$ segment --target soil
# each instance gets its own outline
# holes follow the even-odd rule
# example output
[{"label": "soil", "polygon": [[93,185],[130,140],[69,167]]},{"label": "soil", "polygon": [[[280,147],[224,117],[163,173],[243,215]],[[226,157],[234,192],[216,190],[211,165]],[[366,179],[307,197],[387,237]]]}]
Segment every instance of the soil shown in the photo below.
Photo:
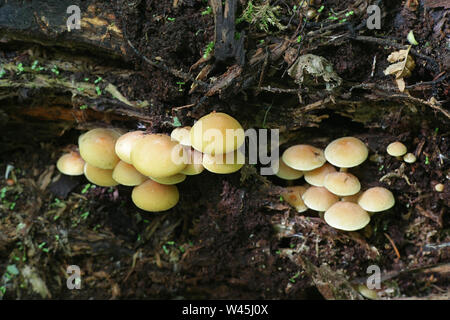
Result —
[{"label": "soil", "polygon": [[[299,105],[298,94],[254,89],[258,87],[299,88],[286,72],[290,64],[287,56],[245,67],[244,75],[256,75],[247,87],[242,79],[234,80],[236,84],[208,98],[202,90],[188,91],[191,83],[146,62],[143,57],[159,58],[167,65],[196,76],[207,63],[215,64],[208,78],[221,76],[234,62],[214,62],[214,57],[198,63],[214,36],[214,15],[208,12],[208,1],[119,0],[100,4],[118,17],[115,23],[139,53],[127,47],[126,61],[108,61],[109,66],[132,70],[127,78],[108,73],[103,80],[112,84],[131,101],[148,101],[149,105],[143,112],[151,118],[151,122],[135,121],[131,117],[97,116],[94,111],[86,116],[91,125],[101,123],[133,130],[144,124],[148,132],[171,132],[174,116],[184,125],[191,125],[201,116],[213,110],[226,112],[238,119],[245,128],[280,128],[282,139],[281,152],[295,143],[307,143],[323,148],[335,138],[352,134],[364,141],[370,150],[370,159],[351,171],[359,178],[364,189],[382,185],[393,192],[396,202],[392,209],[372,216],[370,226],[359,232],[342,232],[328,226],[316,211],[298,213],[280,198],[281,190],[290,184],[276,177],[259,175],[261,164],[245,165],[241,171],[230,175],[217,175],[207,172],[189,178],[179,185],[180,203],[165,213],[151,214],[135,207],[131,201],[131,189],[123,186],[105,188],[89,185],[84,177],[69,178],[58,173],[55,164],[61,153],[75,144],[81,131],[72,127],[56,135],[33,137],[36,124],[32,119],[21,127],[5,124],[9,133],[1,139],[0,170],[0,284],[2,299],[176,299],[310,299],[355,298],[353,286],[366,282],[368,266],[375,265],[380,268],[383,280],[379,294],[383,299],[449,297],[448,266],[450,255],[450,143],[448,110],[448,22],[449,10],[442,7],[428,7],[426,1],[393,2],[379,1],[383,12],[383,30],[366,30],[358,27],[368,15],[356,12],[363,1],[333,0],[313,2],[315,10],[325,6],[318,18],[303,24],[298,11],[291,10],[299,1],[270,1],[280,7],[278,18],[288,28],[281,30],[271,26],[266,34],[251,23],[241,22],[236,29],[246,36],[244,44],[248,62],[260,47],[267,51],[269,47],[290,38],[291,53],[314,54],[326,58],[344,82],[340,94],[351,89],[366,97],[361,84],[377,86],[382,93],[389,86],[397,90],[393,77],[384,75],[388,55],[397,49],[375,42],[357,40],[359,34],[407,44],[406,36],[412,29],[419,46],[412,46],[422,57],[415,55],[416,67],[406,82],[411,96],[422,101],[440,101],[440,109],[417,107],[409,100],[400,104],[372,93],[374,106],[387,108],[369,119],[353,119],[350,113],[328,104],[298,118],[292,117]],[[386,154],[386,145],[396,140],[403,142],[418,159],[410,165]],[[330,24],[328,17],[331,8],[336,13],[354,11],[345,23],[321,37],[308,34]],[[67,290],[68,265],[80,266],[83,290]],[[323,88],[303,88],[302,104],[306,106],[329,96]],[[15,59],[23,49],[22,44],[3,49],[2,59]],[[241,15],[248,1],[239,1],[237,16]],[[434,190],[437,183],[445,184],[443,193]],[[3,174],[9,165],[13,167],[6,178]],[[85,78],[85,71],[80,70],[76,77]],[[33,63],[26,55],[19,61]],[[19,273],[10,272],[13,264]],[[304,184],[301,178],[292,184]],[[296,42],[300,31],[302,41]]]}]

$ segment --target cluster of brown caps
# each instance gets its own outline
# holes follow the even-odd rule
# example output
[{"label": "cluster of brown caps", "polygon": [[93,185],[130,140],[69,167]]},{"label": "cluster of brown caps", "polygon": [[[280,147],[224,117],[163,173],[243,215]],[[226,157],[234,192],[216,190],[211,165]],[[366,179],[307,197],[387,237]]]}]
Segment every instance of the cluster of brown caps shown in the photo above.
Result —
[{"label": "cluster of brown caps", "polygon": [[[362,141],[354,137],[342,137],[331,142],[324,150],[308,145],[301,144],[292,146],[285,151],[279,161],[279,168],[276,175],[284,180],[296,180],[303,176],[307,184],[303,186],[296,186],[288,187],[282,195],[284,200],[296,208],[299,213],[310,209],[320,212],[327,224],[337,229],[348,231],[354,231],[364,228],[370,221],[371,214],[390,209],[395,203],[393,195],[390,191],[382,187],[374,187],[361,192],[361,185],[357,177],[347,171],[347,168],[357,167],[368,158],[368,149]],[[339,167],[340,171],[336,170],[334,166]]]},{"label": "cluster of brown caps", "polygon": [[151,212],[165,211],[175,206],[179,200],[179,192],[176,184],[185,180],[187,175],[196,175],[202,173],[205,168],[209,171],[220,174],[228,174],[238,171],[243,165],[244,161],[229,161],[223,160],[230,156],[233,160],[242,155],[237,149],[244,143],[244,131],[238,121],[232,117],[224,113],[213,112],[203,117],[196,122],[193,127],[181,127],[174,129],[170,136],[165,134],[147,134],[142,131],[133,131],[125,133],[120,129],[99,128],[93,129],[81,135],[78,141],[79,152],[72,152],[62,155],[57,162],[57,169],[65,175],[84,175],[90,182],[99,186],[107,187],[119,185],[133,186],[132,200],[136,206],[143,210]]}]

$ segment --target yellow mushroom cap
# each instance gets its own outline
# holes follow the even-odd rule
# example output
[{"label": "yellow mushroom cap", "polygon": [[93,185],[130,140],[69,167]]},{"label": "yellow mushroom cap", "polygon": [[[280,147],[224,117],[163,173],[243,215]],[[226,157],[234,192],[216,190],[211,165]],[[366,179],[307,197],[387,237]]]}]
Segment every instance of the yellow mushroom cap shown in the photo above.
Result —
[{"label": "yellow mushroom cap", "polygon": [[305,204],[302,198],[302,195],[306,192],[307,188],[304,186],[291,186],[293,187],[289,187],[285,188],[285,191],[281,194],[284,200],[285,201],[292,206],[300,213],[306,211],[308,208]]},{"label": "yellow mushroom cap", "polygon": [[368,213],[357,204],[350,202],[339,201],[334,204],[326,211],[324,215],[324,219],[328,225],[334,228],[346,231],[354,231],[359,230],[365,227],[370,221],[370,217]]},{"label": "yellow mushroom cap", "polygon": [[403,160],[407,163],[414,163],[416,160],[416,156],[412,153],[407,153],[403,156]]},{"label": "yellow mushroom cap", "polygon": [[176,142],[171,140],[170,136],[162,134],[149,134],[136,141],[131,153],[132,164],[139,172],[147,176],[158,178],[168,177],[178,173],[186,167],[185,153],[181,145]]},{"label": "yellow mushroom cap", "polygon": [[190,132],[190,140],[193,148],[201,152],[214,155],[215,154],[225,154],[237,150],[244,142],[245,137],[243,128],[237,120],[227,114],[218,112],[213,112],[201,118],[195,123]]},{"label": "yellow mushroom cap", "polygon": [[362,193],[358,200],[358,204],[365,210],[369,212],[377,212],[387,210],[394,206],[395,202],[394,196],[393,196],[392,192],[385,188],[381,187],[374,187],[369,189]]},{"label": "yellow mushroom cap", "polygon": [[115,181],[122,185],[129,186],[135,186],[140,184],[147,180],[147,177],[143,175],[134,168],[134,166],[123,161],[120,161],[113,170],[112,177]]},{"label": "yellow mushroom cap", "polygon": [[84,168],[84,174],[87,179],[88,180],[92,183],[99,186],[105,187],[109,187],[118,185],[119,183],[113,179],[112,174],[113,174],[113,170],[109,169],[103,169],[95,167],[86,162]]},{"label": "yellow mushroom cap", "polygon": [[161,184],[168,185],[172,185],[177,184],[182,182],[186,179],[186,175],[181,173],[179,173],[172,176],[161,178],[159,178],[149,177],[153,180]]},{"label": "yellow mushroom cap", "polygon": [[132,150],[134,146],[136,141],[141,138],[145,135],[143,131],[132,131],[127,133],[126,133],[119,138],[116,142],[115,147],[115,151],[118,157],[123,161],[129,164],[131,164],[132,163],[131,158],[131,150]]},{"label": "yellow mushroom cap", "polygon": [[286,165],[294,169],[299,170],[306,171],[313,170],[322,166],[326,161],[322,150],[312,146],[308,145],[303,145],[301,144],[292,146],[285,150],[282,156],[282,159]]},{"label": "yellow mushroom cap", "polygon": [[72,152],[64,154],[58,159],[58,160],[56,165],[58,170],[62,173],[66,175],[74,176],[81,175],[83,174],[84,170],[85,161],[82,159],[78,152]]},{"label": "yellow mushroom cap", "polygon": [[135,205],[139,208],[146,211],[153,212],[158,212],[165,211],[172,208],[178,203],[179,199],[179,193],[178,188],[174,185],[166,185],[160,184],[155,181],[151,180],[147,180],[138,186],[134,187],[132,193],[132,200]]},{"label": "yellow mushroom cap", "polygon": [[351,202],[356,203],[358,203],[358,200],[361,194],[361,191],[353,195],[347,196],[343,196],[341,199],[341,201]]},{"label": "yellow mushroom cap", "polygon": [[302,198],[306,206],[311,209],[316,211],[323,212],[325,211],[335,203],[339,201],[339,197],[327,190],[327,188],[314,186],[309,188],[303,195]]},{"label": "yellow mushroom cap", "polygon": [[445,187],[444,184],[440,183],[439,183],[435,185],[435,190],[438,192],[443,192]]},{"label": "yellow mushroom cap", "polygon": [[[304,175],[303,171],[296,170],[286,165],[282,159],[281,158],[273,162],[272,169],[277,177],[278,177],[285,180],[295,180],[300,178]],[[275,173],[275,167],[278,167],[278,169]]]},{"label": "yellow mushroom cap", "polygon": [[187,175],[196,175],[202,173],[205,169],[202,163],[203,161],[203,154],[200,152],[196,150],[190,148],[185,152],[187,152],[187,156],[188,162],[186,166],[180,173]]},{"label": "yellow mushroom cap", "polygon": [[245,162],[245,158],[243,154],[238,150],[226,154],[218,155],[213,156],[209,154],[203,154],[203,165],[208,171],[219,174],[228,174],[233,173],[241,169]]},{"label": "yellow mushroom cap", "polygon": [[357,166],[366,160],[368,156],[368,149],[364,143],[360,140],[354,137],[342,137],[331,142],[326,148],[324,152],[326,160],[331,163],[331,164],[341,168],[348,168]]},{"label": "yellow mushroom cap", "polygon": [[358,178],[351,174],[346,172],[335,172],[333,173],[329,173],[325,178],[324,183],[324,187],[328,189],[331,192],[339,196],[348,196],[353,195],[359,192],[361,188],[360,182],[359,182]]},{"label": "yellow mushroom cap", "polygon": [[98,168],[105,169],[113,169],[120,159],[115,152],[115,146],[117,139],[121,136],[121,132],[115,129],[101,128],[95,128],[81,135],[78,140],[79,148],[81,157],[89,164]]},{"label": "yellow mushroom cap", "polygon": [[403,156],[405,153],[406,155],[407,150],[406,146],[402,143],[398,141],[397,141],[388,145],[387,149],[386,150],[389,155],[396,157]]},{"label": "yellow mushroom cap", "polygon": [[191,146],[190,137],[191,126],[187,126],[185,127],[179,127],[174,129],[171,133],[171,138],[179,143],[184,146]]},{"label": "yellow mushroom cap", "polygon": [[376,290],[370,289],[365,285],[363,284],[359,284],[357,287],[358,292],[364,297],[368,299],[375,300],[379,299],[378,298],[378,295]]},{"label": "yellow mushroom cap", "polygon": [[318,168],[311,171],[306,171],[304,174],[305,181],[314,186],[318,186],[319,187],[324,186],[324,181],[326,176],[330,173],[336,172],[336,170],[331,164],[327,163],[324,164],[324,165]]}]

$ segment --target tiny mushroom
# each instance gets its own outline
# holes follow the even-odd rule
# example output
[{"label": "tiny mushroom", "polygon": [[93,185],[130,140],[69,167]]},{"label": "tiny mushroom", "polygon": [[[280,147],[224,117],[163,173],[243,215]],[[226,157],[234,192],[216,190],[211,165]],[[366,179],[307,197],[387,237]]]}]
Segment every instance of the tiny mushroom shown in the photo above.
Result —
[{"label": "tiny mushroom", "polygon": [[282,156],[282,159],[286,165],[294,169],[304,171],[308,171],[313,170],[322,166],[326,161],[322,150],[315,147],[308,145],[301,144],[292,146],[285,150]]},{"label": "tiny mushroom", "polygon": [[306,206],[311,209],[320,212],[325,212],[329,208],[335,203],[339,201],[339,197],[327,190],[327,188],[314,186],[309,188],[303,195],[302,198]]},{"label": "tiny mushroom", "polygon": [[185,127],[179,127],[174,129],[171,133],[171,138],[181,144],[181,145],[190,147],[191,146],[190,137],[191,126],[187,126]]},{"label": "tiny mushroom", "polygon": [[172,176],[160,178],[149,177],[153,180],[161,184],[168,185],[172,185],[177,184],[182,182],[186,179],[186,175],[181,173],[179,173]]},{"label": "tiny mushroom", "polygon": [[135,186],[140,184],[147,180],[147,177],[143,175],[134,168],[134,166],[123,161],[120,161],[113,170],[112,177],[115,181],[122,185],[129,186]]},{"label": "tiny mushroom", "polygon": [[332,227],[340,230],[349,231],[354,231],[362,229],[370,222],[370,215],[362,208],[357,204],[351,202],[339,201],[334,204],[325,212],[324,217],[325,222]]},{"label": "tiny mushroom", "polygon": [[118,185],[119,183],[115,180],[112,178],[113,170],[111,169],[103,169],[95,167],[86,162],[84,168],[84,174],[87,179],[87,180],[96,185],[103,187],[109,187]]},{"label": "tiny mushroom", "polygon": [[115,151],[118,157],[123,161],[129,164],[131,164],[132,163],[131,158],[131,151],[133,148],[136,141],[141,138],[145,135],[143,131],[133,131],[126,133],[119,138],[116,142],[115,147]]},{"label": "tiny mushroom", "polygon": [[353,195],[359,192],[361,188],[360,182],[357,177],[347,172],[335,172],[327,175],[324,180],[324,187],[328,189],[331,192],[339,196],[348,196]]},{"label": "tiny mushroom", "polygon": [[374,212],[378,212],[387,210],[394,206],[395,200],[393,194],[387,189],[383,187],[372,187],[362,193],[358,200],[358,204],[365,210],[372,213]]},{"label": "tiny mushroom", "polygon": [[324,152],[326,160],[333,165],[343,169],[342,171],[345,171],[345,168],[349,168],[357,166],[366,160],[368,156],[368,149],[364,143],[360,140],[354,137],[343,137],[333,141],[326,147]]},{"label": "tiny mushroom", "polygon": [[435,185],[435,190],[438,192],[443,192],[445,187],[444,184],[440,183],[439,183]]},{"label": "tiny mushroom", "polygon": [[165,211],[172,208],[178,203],[179,199],[179,191],[175,185],[166,185],[160,184],[155,181],[151,180],[147,180],[138,186],[134,187],[132,193],[132,200],[135,205],[139,208],[145,211],[154,212],[158,212]]},{"label": "tiny mushroom", "polygon": [[[281,158],[277,160],[275,160],[272,164],[272,170],[275,174],[278,177],[285,180],[295,180],[301,178],[303,175],[303,171],[296,170],[286,165],[282,159]],[[275,167],[278,167],[278,171],[277,169],[275,173]]]},{"label": "tiny mushroom", "polygon": [[219,112],[213,112],[200,118],[193,126],[190,132],[190,141],[193,148],[201,152],[213,155],[216,154],[225,154],[236,150],[244,143],[245,137],[244,131],[240,123],[235,119],[227,114]]},{"label": "tiny mushroom", "polygon": [[302,198],[302,195],[306,192],[307,188],[308,187],[302,186],[293,186],[285,188],[285,190],[281,195],[284,200],[289,204],[295,208],[299,213],[306,211],[308,208],[305,204]]},{"label": "tiny mushroom", "polygon": [[392,143],[390,143],[387,148],[386,150],[388,154],[399,159],[401,159],[401,156],[405,155],[407,153],[407,149],[405,145],[402,143],[398,141]]},{"label": "tiny mushroom", "polygon": [[230,174],[235,172],[241,169],[245,162],[245,158],[243,154],[238,150],[227,154],[217,155],[214,156],[209,154],[203,154],[203,165],[208,171],[219,174]]},{"label": "tiny mushroom", "polygon": [[59,158],[56,165],[58,170],[62,173],[66,175],[74,176],[81,175],[83,174],[84,170],[85,161],[82,159],[78,152],[71,152],[63,155]]},{"label": "tiny mushroom", "polygon": [[306,171],[304,174],[305,181],[314,186],[315,186],[319,187],[324,186],[324,181],[326,176],[330,173],[336,172],[336,170],[331,164],[327,163],[324,164],[324,165],[319,168],[315,169],[311,171]]},{"label": "tiny mushroom", "polygon": [[79,148],[81,157],[89,164],[98,168],[105,169],[113,169],[120,160],[115,151],[115,146],[117,139],[121,136],[121,132],[117,129],[97,128],[89,131],[81,135],[78,140]]},{"label": "tiny mushroom", "polygon": [[407,153],[403,156],[403,160],[407,163],[414,163],[416,160],[416,156],[412,153]]},{"label": "tiny mushroom", "polygon": [[141,173],[149,177],[162,178],[171,176],[177,174],[186,167],[186,156],[183,147],[175,141],[171,140],[170,136],[163,134],[149,134],[137,140],[131,152],[132,165]]}]

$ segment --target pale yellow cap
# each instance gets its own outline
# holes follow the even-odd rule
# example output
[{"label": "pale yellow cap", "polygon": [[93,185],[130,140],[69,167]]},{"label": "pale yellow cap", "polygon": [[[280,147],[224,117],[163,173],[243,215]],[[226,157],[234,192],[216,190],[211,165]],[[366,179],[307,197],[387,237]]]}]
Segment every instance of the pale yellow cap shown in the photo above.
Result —
[{"label": "pale yellow cap", "polygon": [[203,172],[205,168],[204,167],[202,161],[203,163],[203,154],[200,152],[191,148],[186,148],[185,146],[185,153],[186,151],[188,161],[186,166],[180,173],[187,175],[197,175]]},{"label": "pale yellow cap", "polygon": [[397,141],[388,145],[387,149],[386,149],[388,154],[395,157],[402,156],[406,154],[407,150],[406,146],[402,143],[398,141]]},{"label": "pale yellow cap", "polygon": [[305,181],[314,186],[318,186],[319,187],[324,186],[324,181],[326,176],[330,173],[336,172],[336,170],[331,164],[327,163],[324,164],[324,165],[318,168],[311,171],[308,171],[304,172],[304,175]]},{"label": "pale yellow cap", "polygon": [[276,176],[282,179],[287,180],[295,180],[301,178],[303,175],[303,171],[296,170],[286,165],[282,159],[281,158],[278,160],[274,161],[273,165],[272,166],[272,170],[275,171],[275,169],[278,165],[278,171],[274,172]]},{"label": "pale yellow cap", "polygon": [[190,137],[191,126],[187,126],[185,127],[179,127],[174,129],[171,133],[171,138],[179,143],[184,146],[191,146]]},{"label": "pale yellow cap", "polygon": [[81,135],[78,140],[79,148],[81,157],[89,164],[98,168],[105,169],[113,169],[120,159],[115,152],[115,145],[117,140],[121,135],[121,131],[114,129],[95,128]]},{"label": "pale yellow cap", "polygon": [[87,179],[87,180],[96,185],[104,187],[109,187],[118,185],[119,183],[113,179],[112,175],[113,171],[112,169],[103,169],[95,167],[86,162],[84,168],[84,174]]},{"label": "pale yellow cap", "polygon": [[281,194],[284,200],[285,201],[292,206],[300,213],[306,211],[308,208],[305,204],[302,198],[302,196],[305,192],[308,189],[304,186],[293,186],[285,188],[285,191]]},{"label": "pale yellow cap", "polygon": [[152,180],[148,180],[140,185],[133,188],[132,195],[132,200],[135,205],[139,208],[146,211],[153,212],[159,212],[168,210],[174,207],[178,203],[179,199],[179,191],[175,185],[166,185],[160,184]]},{"label": "pale yellow cap", "polygon": [[119,138],[116,142],[115,147],[115,151],[118,157],[123,161],[129,164],[131,164],[132,163],[131,158],[131,150],[132,150],[134,146],[136,141],[141,138],[145,135],[143,131],[132,131],[127,133],[126,133]]},{"label": "pale yellow cap", "polygon": [[313,170],[322,166],[326,161],[322,150],[312,146],[300,144],[292,146],[285,150],[282,156],[282,159],[286,165],[292,168],[297,170],[306,171]]},{"label": "pale yellow cap", "polygon": [[177,184],[182,182],[186,179],[186,175],[181,173],[179,173],[172,176],[161,178],[159,178],[149,177],[153,180],[161,184],[168,185],[172,185]]},{"label": "pale yellow cap", "polygon": [[370,222],[370,217],[368,213],[357,204],[350,202],[339,201],[334,204],[326,211],[324,215],[324,219],[328,225],[334,228],[346,231],[354,231],[362,229]]},{"label": "pale yellow cap", "polygon": [[63,155],[59,158],[56,165],[58,170],[62,173],[66,175],[74,176],[81,175],[83,174],[84,170],[85,161],[82,159],[78,152],[71,152]]},{"label": "pale yellow cap", "polygon": [[368,156],[368,149],[364,143],[360,140],[354,137],[342,137],[331,142],[326,148],[324,152],[326,160],[332,164],[340,168],[348,168],[357,166],[366,160]]},{"label": "pale yellow cap", "polygon": [[335,203],[339,201],[339,197],[329,191],[323,187],[319,187],[313,186],[308,188],[304,194],[303,194],[302,198],[306,206],[311,209],[316,211],[323,212],[325,211]]},{"label": "pale yellow cap", "polygon": [[228,174],[233,173],[241,169],[245,162],[245,158],[243,154],[238,150],[228,153],[229,154],[217,155],[213,156],[208,154],[203,154],[203,165],[208,171],[219,174]]},{"label": "pale yellow cap", "polygon": [[359,192],[361,187],[360,183],[357,177],[349,173],[345,172],[336,172],[330,173],[325,177],[324,183],[324,187],[328,189],[331,192],[339,196],[348,196],[353,195]]},{"label": "pale yellow cap", "polygon": [[134,168],[134,166],[123,161],[120,161],[113,170],[112,177],[115,181],[122,185],[129,186],[135,186],[140,184],[147,180],[147,177],[143,175]]},{"label": "pale yellow cap", "polygon": [[374,187],[369,189],[362,193],[358,200],[358,204],[365,210],[371,212],[377,212],[387,210],[394,206],[395,202],[394,196],[393,196],[392,192],[387,189],[383,187]]}]

